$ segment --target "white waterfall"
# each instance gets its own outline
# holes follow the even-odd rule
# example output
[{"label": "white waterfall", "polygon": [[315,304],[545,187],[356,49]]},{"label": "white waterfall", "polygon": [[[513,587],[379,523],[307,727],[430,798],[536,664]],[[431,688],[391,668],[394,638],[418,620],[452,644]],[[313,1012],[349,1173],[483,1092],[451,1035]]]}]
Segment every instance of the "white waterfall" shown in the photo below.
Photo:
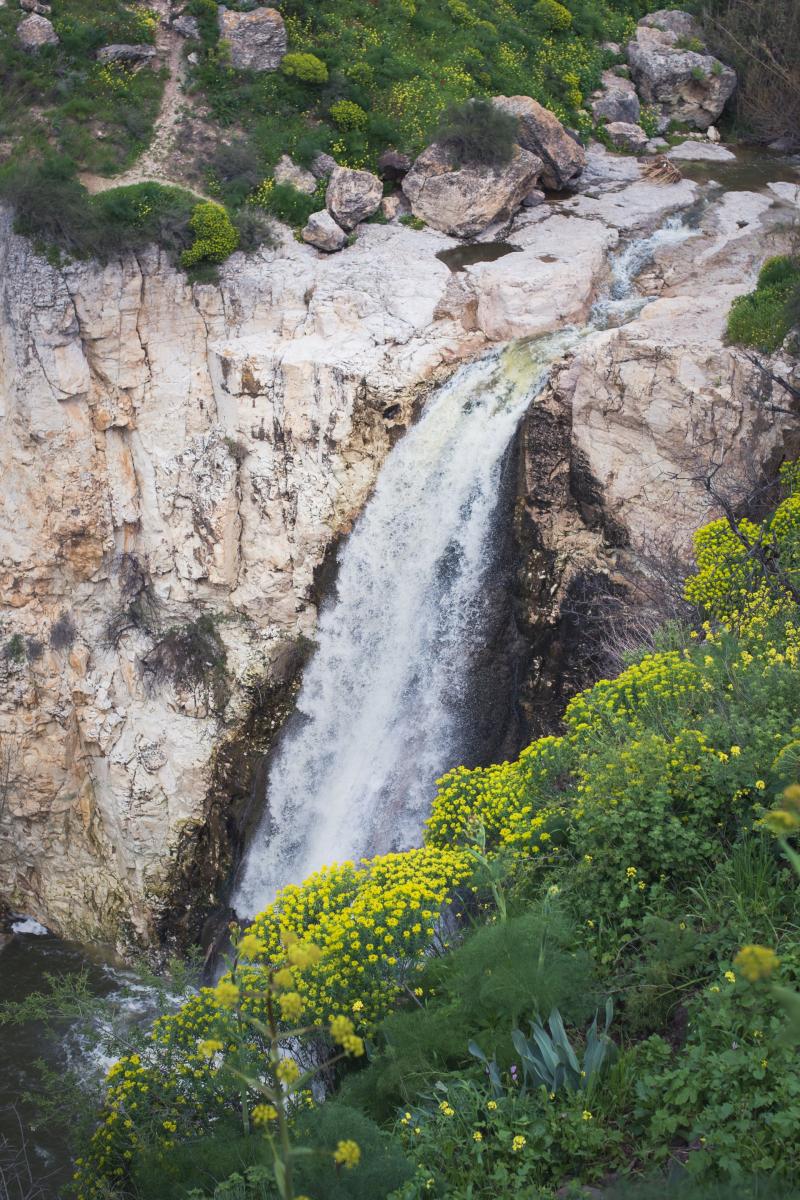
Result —
[{"label": "white waterfall", "polygon": [[[484,625],[486,583],[493,566],[498,485],[504,457],[522,414],[545,384],[551,366],[582,334],[570,328],[548,338],[513,344],[463,368],[431,397],[419,421],[390,452],[373,494],[340,554],[336,592],[320,613],[316,652],[306,670],[295,714],[282,735],[268,775],[265,813],[248,849],[232,903],[240,916],[251,916],[272,900],[279,887],[302,880],[321,865],[419,844],[438,775],[461,761],[469,723],[470,653]],[[620,324],[633,317],[647,300],[635,292],[633,280],[661,247],[693,234],[678,216],[648,236],[629,243],[612,261],[610,287],[592,310],[591,328]]]},{"label": "white waterfall", "polygon": [[484,625],[484,586],[493,562],[494,521],[503,460],[521,416],[546,381],[549,366],[576,337],[568,332],[532,343],[513,345],[462,368],[431,397],[419,421],[390,452],[369,502],[340,553],[336,592],[320,613],[316,651],[306,670],[293,723],[284,733],[268,774],[266,812],[249,848],[233,903],[240,915],[252,915],[272,899],[280,886],[301,880],[323,864],[418,844],[438,775],[459,762],[464,743],[470,646]]}]

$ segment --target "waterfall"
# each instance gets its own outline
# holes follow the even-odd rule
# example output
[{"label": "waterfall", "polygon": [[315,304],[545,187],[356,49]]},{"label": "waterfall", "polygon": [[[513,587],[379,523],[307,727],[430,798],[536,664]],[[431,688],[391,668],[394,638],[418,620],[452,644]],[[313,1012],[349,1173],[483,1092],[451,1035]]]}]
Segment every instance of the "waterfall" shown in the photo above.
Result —
[{"label": "waterfall", "polygon": [[587,331],[631,320],[647,300],[635,292],[633,281],[661,246],[693,235],[683,219],[671,217],[654,233],[630,243],[612,260],[610,286],[594,307],[587,330],[568,329],[539,340],[512,344],[462,368],[431,397],[419,421],[390,452],[372,496],[340,554],[336,592],[320,613],[316,651],[305,673],[294,718],[282,733],[268,776],[265,813],[247,851],[232,903],[241,916],[253,915],[271,901],[282,886],[300,881],[325,864],[417,845],[439,775],[462,760],[470,725],[470,657],[486,618],[485,590],[496,562],[498,485],[504,458],[520,418],[548,379],[550,366]]},{"label": "waterfall", "polygon": [[371,498],[340,553],[336,592],[320,613],[316,651],[305,673],[292,725],[284,732],[268,775],[266,812],[249,848],[233,903],[239,913],[252,915],[272,899],[280,886],[301,880],[323,864],[418,844],[438,775],[459,762],[468,732],[470,648],[485,623],[485,585],[495,563],[495,515],[503,460],[521,416],[547,380],[549,367],[576,337],[571,331],[535,342],[515,344],[464,367],[432,395],[419,421],[390,452]]}]

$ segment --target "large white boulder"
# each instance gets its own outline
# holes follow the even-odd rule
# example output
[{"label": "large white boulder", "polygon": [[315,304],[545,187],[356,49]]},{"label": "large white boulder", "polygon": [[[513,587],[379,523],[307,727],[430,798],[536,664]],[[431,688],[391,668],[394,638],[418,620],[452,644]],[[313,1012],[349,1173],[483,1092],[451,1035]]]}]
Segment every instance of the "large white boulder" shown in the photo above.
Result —
[{"label": "large white boulder", "polygon": [[664,129],[671,119],[704,131],[715,122],[736,87],[736,73],[707,52],[697,25],[689,14],[670,10],[662,10],[648,15],[639,22],[635,35],[627,47],[627,60],[642,103],[658,107]]},{"label": "large white boulder", "polygon": [[497,97],[492,101],[497,107],[518,119],[518,142],[521,147],[541,159],[543,165],[541,175],[543,185],[550,190],[561,190],[572,185],[585,166],[585,153],[582,146],[564,127],[555,115],[529,96]]},{"label": "large white boulder", "polygon": [[456,237],[475,237],[493,223],[511,216],[536,185],[542,169],[541,159],[525,150],[517,148],[510,162],[499,166],[470,164],[454,167],[446,147],[435,142],[420,155],[403,181],[402,188],[410,203],[414,215],[436,229]]},{"label": "large white boulder", "polygon": [[247,12],[235,11],[219,6],[219,24],[220,38],[229,44],[232,65],[236,68],[262,72],[277,70],[287,50],[287,36],[283,19],[277,9],[266,7],[259,7]]}]

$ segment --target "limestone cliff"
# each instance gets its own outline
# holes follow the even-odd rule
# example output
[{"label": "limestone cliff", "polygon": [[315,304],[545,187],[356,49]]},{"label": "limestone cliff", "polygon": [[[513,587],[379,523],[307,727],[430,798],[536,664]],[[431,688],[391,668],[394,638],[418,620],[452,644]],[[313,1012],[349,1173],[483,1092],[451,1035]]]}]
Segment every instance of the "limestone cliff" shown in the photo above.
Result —
[{"label": "limestone cliff", "polygon": [[[693,183],[662,187],[639,180],[635,161],[591,160],[583,195],[522,214],[509,235],[521,251],[453,273],[435,254],[455,244],[440,234],[394,226],[364,226],[355,245],[330,259],[286,236],[276,249],[229,260],[218,286],[190,286],[156,251],[110,263],[52,265],[4,223],[0,232],[0,403],[3,510],[0,516],[0,738],[9,784],[0,803],[0,895],[62,933],[151,941],[166,901],[187,886],[200,910],[211,903],[227,866],[230,795],[245,803],[255,762],[287,710],[305,639],[313,638],[320,573],[363,504],[386,454],[432,382],[493,340],[537,334],[585,318],[620,237],[645,230],[698,198]],[[661,295],[631,325],[591,335],[556,373],[550,395],[525,423],[517,527],[524,562],[517,590],[517,623],[527,645],[523,725],[560,686],[557,646],[564,629],[564,600],[579,573],[623,581],[639,546],[667,528],[678,550],[708,511],[708,499],[685,476],[685,451],[712,443],[739,470],[741,449],[770,464],[783,453],[786,423],[768,415],[747,381],[741,357],[720,345],[727,300],[745,287],[789,208],[775,196],[711,205],[699,237],[706,257],[697,271],[697,246],[658,256],[651,290]]]}]

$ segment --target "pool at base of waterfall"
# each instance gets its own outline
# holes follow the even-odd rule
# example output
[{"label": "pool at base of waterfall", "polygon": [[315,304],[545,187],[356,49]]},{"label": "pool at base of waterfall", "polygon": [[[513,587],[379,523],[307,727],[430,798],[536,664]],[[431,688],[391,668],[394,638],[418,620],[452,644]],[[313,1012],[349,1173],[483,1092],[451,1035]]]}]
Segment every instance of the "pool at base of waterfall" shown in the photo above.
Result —
[{"label": "pool at base of waterfall", "polygon": [[[151,981],[143,980],[120,960],[109,945],[70,943],[48,934],[44,927],[29,917],[12,921],[8,933],[0,933],[0,1014],[38,993],[50,991],[50,978],[61,985],[82,982],[88,1012],[92,998],[107,1001],[107,1016],[101,1013],[80,1022],[67,1017],[53,1023],[38,1018],[18,1024],[3,1020],[0,1030],[3,1069],[0,1073],[0,1182],[10,1188],[8,1200],[30,1196],[42,1200],[59,1197],[72,1176],[74,1122],[68,1096],[73,1086],[81,1092],[84,1102],[91,1101],[94,1086],[100,1083],[114,1058],[107,1049],[108,1019],[118,1030],[147,1022],[155,1015],[162,997]],[[66,1123],[58,1123],[58,1109]]]}]

